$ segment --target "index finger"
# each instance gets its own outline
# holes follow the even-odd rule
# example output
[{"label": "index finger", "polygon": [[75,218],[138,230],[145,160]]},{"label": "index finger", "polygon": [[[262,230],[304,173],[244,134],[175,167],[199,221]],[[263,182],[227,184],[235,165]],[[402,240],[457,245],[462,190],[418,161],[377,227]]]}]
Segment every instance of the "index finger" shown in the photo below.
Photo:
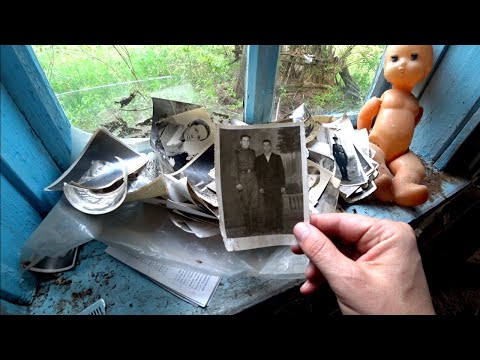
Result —
[{"label": "index finger", "polygon": [[379,222],[379,220],[371,217],[354,214],[340,213],[326,213],[324,214],[313,214],[310,218],[310,223],[324,233],[329,239],[337,238],[342,242],[346,244],[352,244],[358,242],[373,226]]}]

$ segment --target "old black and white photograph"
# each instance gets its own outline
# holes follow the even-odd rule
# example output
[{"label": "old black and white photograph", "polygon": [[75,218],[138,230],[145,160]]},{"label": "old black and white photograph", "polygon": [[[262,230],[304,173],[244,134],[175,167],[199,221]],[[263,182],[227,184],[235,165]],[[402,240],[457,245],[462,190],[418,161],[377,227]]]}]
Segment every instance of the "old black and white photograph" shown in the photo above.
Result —
[{"label": "old black and white photograph", "polygon": [[334,159],[330,157],[320,153],[318,153],[310,149],[309,150],[309,159],[319,165],[323,168],[329,171],[333,174],[335,174],[336,170],[336,164]]},{"label": "old black and white photograph", "polygon": [[309,208],[311,212],[315,206],[316,206],[330,179],[334,174],[311,160],[307,160],[307,174],[309,193]]},{"label": "old black and white photograph", "polygon": [[319,200],[312,213],[334,213],[336,210],[338,200],[340,183],[340,179],[336,178],[337,177],[332,176],[329,181]]},{"label": "old black and white photograph", "polygon": [[198,154],[213,144],[213,132],[214,126],[208,114],[204,108],[193,109],[170,117],[157,120],[158,116],[155,113],[156,109],[154,105],[154,111],[150,141],[152,148],[168,157],[170,164],[175,172],[183,167]]},{"label": "old black and white photograph", "polygon": [[306,148],[303,123],[281,123],[265,125],[253,125],[246,127],[219,125],[215,139],[215,167],[216,185],[219,207],[221,230],[227,250],[240,250],[279,245],[289,245],[297,243],[291,229],[300,221],[309,221]]},{"label": "old black and white photograph", "polygon": [[195,109],[203,107],[196,104],[167,99],[162,98],[158,98],[152,97],[153,113],[152,118],[153,122],[160,120],[189,111]]},{"label": "old black and white photograph", "polygon": [[187,177],[190,185],[197,195],[213,206],[218,207],[217,197],[210,184],[215,180],[214,175],[215,162],[214,145],[212,145],[200,153],[196,157],[195,161],[191,161],[188,165],[181,169],[171,175],[178,179]]},{"label": "old black and white photograph", "polygon": [[147,157],[138,152],[105,129],[99,127],[92,135],[78,157],[64,173],[54,182],[44,189],[47,191],[59,191],[63,190],[64,184],[71,182],[81,182],[83,187],[99,189],[108,187],[123,177],[123,172],[122,167],[116,158],[118,156],[123,160],[127,168],[127,175],[132,174],[147,163]]}]

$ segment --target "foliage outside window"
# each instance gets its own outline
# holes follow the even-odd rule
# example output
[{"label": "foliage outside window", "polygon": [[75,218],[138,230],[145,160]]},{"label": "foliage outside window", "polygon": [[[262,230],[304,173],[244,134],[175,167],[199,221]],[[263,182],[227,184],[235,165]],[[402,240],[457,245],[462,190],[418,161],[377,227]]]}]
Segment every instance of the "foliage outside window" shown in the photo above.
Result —
[{"label": "foliage outside window", "polygon": [[344,112],[355,112],[359,110],[364,102],[384,50],[385,46],[381,45],[284,45],[281,49],[277,81],[277,95],[274,110],[277,118],[281,118],[303,103],[313,114],[324,114]]},{"label": "foliage outside window", "polygon": [[[199,46],[183,45],[167,46],[137,45],[34,45],[33,49],[57,97],[72,125],[91,133],[100,126],[120,129],[116,134],[122,137],[148,137],[149,123],[152,113],[151,96],[205,105],[210,114],[214,112],[239,119],[243,118],[244,81],[246,58],[246,45],[203,45]],[[276,89],[276,99],[274,113],[280,118],[304,102],[314,114],[356,110],[360,108],[372,80],[383,50],[384,46],[371,46],[291,45],[282,47],[278,70]]]},{"label": "foliage outside window", "polygon": [[[241,100],[235,98],[234,91],[235,81],[240,62],[234,46],[146,46],[88,45],[62,46],[36,45],[33,49],[57,97],[72,125],[87,131],[93,131],[101,125],[116,122],[131,127],[148,120],[152,114],[151,96],[199,104],[207,107],[208,111],[217,111],[228,115],[241,117],[243,104]],[[138,136],[142,134],[129,134]]]}]

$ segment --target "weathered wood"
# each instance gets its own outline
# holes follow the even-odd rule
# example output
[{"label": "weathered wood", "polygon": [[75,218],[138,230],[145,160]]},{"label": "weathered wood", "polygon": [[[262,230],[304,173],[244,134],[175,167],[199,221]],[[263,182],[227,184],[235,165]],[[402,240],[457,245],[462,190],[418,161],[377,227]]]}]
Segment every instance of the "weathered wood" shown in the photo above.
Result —
[{"label": "weathered wood", "polygon": [[51,281],[41,284],[41,288],[29,310],[30,314],[76,314],[100,298],[105,299],[107,315],[156,315],[160,314],[193,315],[235,314],[282,292],[302,282],[298,280],[275,280],[238,276],[223,278],[208,307],[204,309],[190,304],[173,295],[154,283],[150,279],[113,258],[104,252],[105,245],[96,241],[92,241],[84,246],[80,254],[80,261],[75,270],[62,274],[61,281]]},{"label": "weathered wood", "polygon": [[31,128],[26,120],[4,87],[0,83],[1,115],[1,135],[2,151],[1,156],[2,174],[7,177],[28,200],[33,207],[41,214],[45,214],[53,207],[60,197],[59,193],[53,192],[46,192],[42,190],[60,176],[61,172]]},{"label": "weathered wood", "polygon": [[27,306],[22,306],[16,305],[4,300],[0,299],[0,315],[26,315],[28,310]]},{"label": "weathered wood", "polygon": [[410,223],[414,221],[431,210],[443,203],[464,189],[469,183],[468,179],[459,178],[440,172],[432,171],[427,168],[427,173],[426,184],[429,188],[430,192],[430,196],[427,202],[417,207],[406,207],[384,204],[372,198],[353,204],[345,204],[345,212],[371,216],[378,218],[395,220]]},{"label": "weathered wood", "polygon": [[[258,277],[247,277],[240,275],[224,278],[208,307],[204,309],[189,304],[164,290],[146,277],[104,253],[105,245],[95,240],[84,246],[79,257],[79,264],[74,271],[64,273],[60,280],[47,282],[42,284],[38,295],[30,308],[31,314],[76,314],[101,297],[107,302],[107,314],[175,314],[179,315],[196,314],[236,314],[302,283],[304,279],[288,280],[275,280]],[[347,212],[363,214],[411,223],[447,201],[467,186],[467,181],[436,172],[428,179],[436,189],[428,203],[416,208],[404,208],[365,201],[360,204],[354,204],[347,208]]]},{"label": "weathered wood", "polygon": [[[446,168],[453,159],[456,153],[462,145],[479,125],[480,121],[480,110],[477,109],[475,113],[468,121],[461,131],[450,144],[448,147],[434,164],[438,169],[442,170]],[[476,137],[478,138],[469,140],[477,144],[477,150],[480,146],[480,138]],[[480,153],[477,151],[477,157]]]},{"label": "weathered wood", "polygon": [[275,85],[280,46],[274,45],[249,45],[247,48],[246,91],[245,102],[245,111],[244,116],[246,123],[250,124],[257,123],[271,123],[274,103]]},{"label": "weathered wood", "polygon": [[0,288],[1,298],[10,302],[21,304],[28,304],[32,302],[36,284],[35,280],[31,273],[27,272],[22,274],[20,267],[20,253],[21,247],[42,220],[40,216],[28,202],[5,177],[2,172],[0,175],[0,183],[2,191],[1,210],[1,226],[0,230],[1,240],[0,244],[1,274]]},{"label": "weathered wood", "polygon": [[449,45],[433,45],[433,52],[434,56],[433,58],[432,69],[427,77],[415,87],[412,92],[417,98],[417,99],[421,99],[423,92],[430,81],[435,75],[436,70],[441,62],[445,54],[448,49]]},{"label": "weathered wood", "polygon": [[477,106],[480,94],[480,73],[478,69],[480,65],[480,46],[465,46],[451,45],[448,49],[435,72],[435,76],[431,79],[422,95],[420,103],[424,108],[424,114],[416,129],[411,148],[416,153],[430,162],[435,162],[450,145],[468,122],[468,115],[470,110]]},{"label": "weathered wood", "polygon": [[67,169],[70,164],[70,124],[54,94],[37,59],[30,46],[19,46],[1,45],[0,50],[0,73],[1,81],[18,107],[24,115],[31,127],[61,170]]}]

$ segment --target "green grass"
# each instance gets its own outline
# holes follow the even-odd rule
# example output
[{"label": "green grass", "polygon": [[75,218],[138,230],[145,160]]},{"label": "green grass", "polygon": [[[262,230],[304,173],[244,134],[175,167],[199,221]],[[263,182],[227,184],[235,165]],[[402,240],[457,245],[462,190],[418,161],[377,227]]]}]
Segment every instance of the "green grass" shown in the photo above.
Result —
[{"label": "green grass", "polygon": [[[69,45],[62,46],[34,45],[33,49],[59,101],[72,125],[84,130],[93,132],[99,125],[121,117],[131,126],[152,116],[151,96],[160,97],[199,104],[207,107],[207,111],[217,111],[241,117],[242,111],[242,102],[233,99],[238,69],[240,61],[234,62],[233,46],[209,45],[198,46],[180,45],[171,46]],[[350,72],[365,96],[368,91],[384,47],[380,46],[357,46],[347,59]],[[334,86],[325,91],[319,92],[305,102],[311,108],[320,107],[324,112],[358,110],[362,104],[345,97],[340,86]],[[129,105],[122,108],[115,103],[135,91],[139,93]],[[337,46],[336,51],[340,55],[346,46]],[[223,105],[223,98],[229,99],[226,103],[231,105]]]},{"label": "green grass", "polygon": [[[56,46],[36,45],[33,49],[53,89],[67,116],[73,125],[87,131],[93,131],[101,124],[120,116],[131,125],[138,121],[147,119],[152,113],[150,97],[167,94],[170,99],[197,103],[209,107],[218,108],[217,93],[232,95],[239,62],[232,63],[234,58],[232,51],[233,46],[113,46],[108,45],[82,46]],[[141,93],[129,105],[122,109],[114,102],[130,95],[134,91]],[[159,77],[170,77],[166,78],[118,85],[114,84]],[[185,88],[189,96],[185,98]],[[125,110],[146,109],[138,111]],[[231,110],[237,110],[234,105]]]}]

